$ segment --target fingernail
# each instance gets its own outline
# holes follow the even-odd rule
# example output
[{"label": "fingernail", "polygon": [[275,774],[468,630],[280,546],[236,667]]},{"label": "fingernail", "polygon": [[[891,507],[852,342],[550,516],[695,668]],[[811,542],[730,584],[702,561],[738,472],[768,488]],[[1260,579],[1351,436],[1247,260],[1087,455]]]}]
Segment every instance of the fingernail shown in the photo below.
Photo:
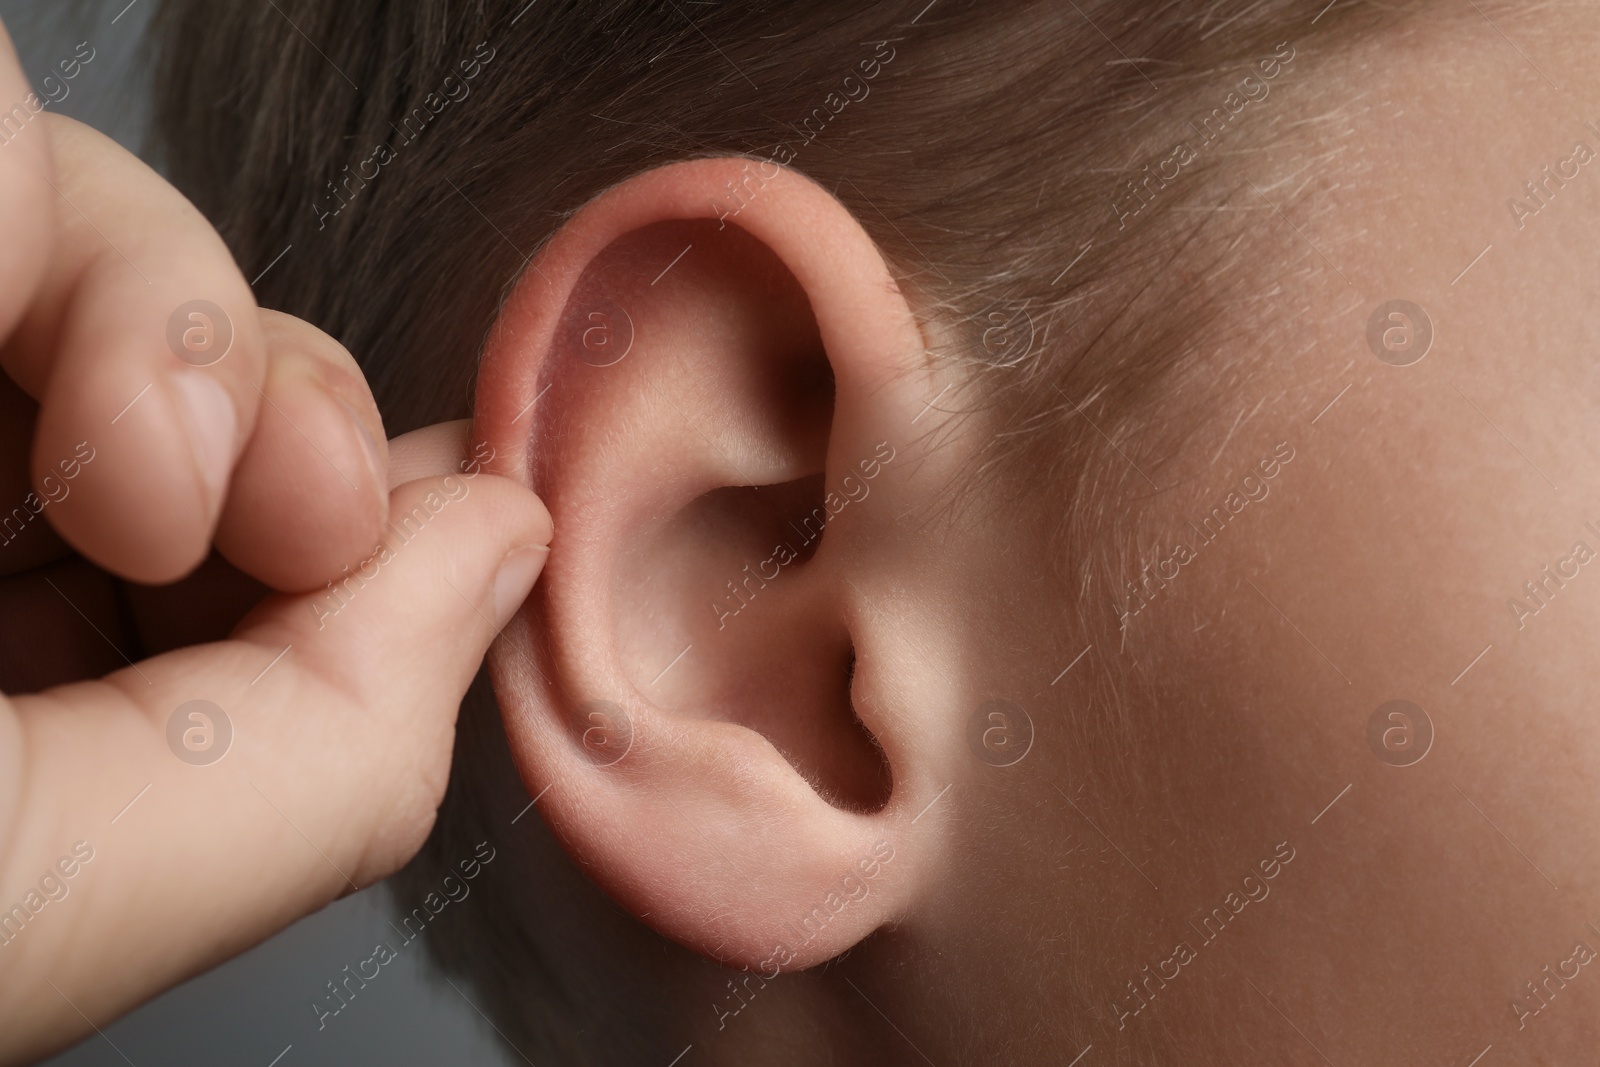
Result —
[{"label": "fingernail", "polygon": [[531,546],[513,550],[503,561],[494,582],[494,602],[497,629],[503,629],[526,600],[545,563],[549,553],[548,546]]},{"label": "fingernail", "polygon": [[336,396],[338,402],[358,431],[375,484],[387,495],[387,472],[384,454],[368,427],[366,420],[359,416],[354,407],[342,398]]},{"label": "fingernail", "polygon": [[223,385],[213,377],[201,371],[181,371],[173,375],[174,390],[186,423],[192,451],[202,478],[209,518],[214,518],[220,508],[234,459],[237,416],[232,399]]}]

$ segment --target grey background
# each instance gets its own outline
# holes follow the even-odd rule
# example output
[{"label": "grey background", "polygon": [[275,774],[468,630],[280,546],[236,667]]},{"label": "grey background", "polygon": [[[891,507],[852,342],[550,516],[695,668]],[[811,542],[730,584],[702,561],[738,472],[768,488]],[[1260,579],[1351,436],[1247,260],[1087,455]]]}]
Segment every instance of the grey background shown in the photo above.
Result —
[{"label": "grey background", "polygon": [[[502,1049],[490,1024],[467,999],[467,994],[428,972],[421,939],[403,948],[390,926],[391,898],[382,884],[345,899],[304,920],[255,949],[163,995],[117,1021],[92,1020],[103,1031],[47,1062],[54,1067],[145,1067],[156,1064],[236,1064],[251,1067],[298,1067],[358,1063],[400,1067],[413,1064],[521,1064],[523,1059]],[[92,0],[0,0],[0,16],[11,34],[31,83],[36,86],[85,39],[97,54],[70,85],[67,97],[50,108],[88,123],[139,153],[149,115],[147,64],[142,63],[142,39],[156,0]],[[330,1017],[321,1031],[310,1003],[343,968],[369,957],[380,940],[395,946],[400,954],[337,1017]]]}]

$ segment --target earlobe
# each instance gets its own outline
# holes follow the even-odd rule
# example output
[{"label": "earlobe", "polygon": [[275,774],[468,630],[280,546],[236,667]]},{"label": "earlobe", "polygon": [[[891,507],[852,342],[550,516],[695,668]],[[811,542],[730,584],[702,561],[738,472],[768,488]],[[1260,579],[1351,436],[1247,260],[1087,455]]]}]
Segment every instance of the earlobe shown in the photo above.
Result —
[{"label": "earlobe", "polygon": [[[667,935],[717,958],[766,972],[809,966],[841,952],[904,910],[936,822],[912,819],[939,787],[947,699],[913,696],[905,643],[878,605],[904,584],[886,553],[901,517],[924,502],[927,457],[914,455],[915,419],[937,384],[915,317],[869,236],[843,206],[809,180],[786,170],[758,179],[755,161],[719,159],[677,164],[637,176],[596,199],[566,223],[512,291],[492,334],[480,376],[475,433],[493,457],[488,468],[531,484],[549,505],[557,532],[539,588],[491,652],[491,670],[519,771],[546,819],[610,895]],[[754,191],[731,220],[708,193],[732,183]]]}]

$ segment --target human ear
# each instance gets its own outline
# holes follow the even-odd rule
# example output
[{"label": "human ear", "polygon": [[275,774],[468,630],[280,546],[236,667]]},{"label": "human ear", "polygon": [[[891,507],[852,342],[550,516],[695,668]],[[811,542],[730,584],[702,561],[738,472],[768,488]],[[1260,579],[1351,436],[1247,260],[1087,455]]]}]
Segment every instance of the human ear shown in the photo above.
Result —
[{"label": "human ear", "polygon": [[490,654],[490,669],[520,774],[546,820],[603,889],[660,932],[721,961],[772,972],[825,961],[904,913],[937,852],[938,819],[918,817],[948,783],[952,675],[928,663],[956,663],[959,644],[918,601],[940,573],[909,532],[944,494],[959,449],[929,448],[929,403],[951,384],[931,359],[910,302],[859,221],[825,189],[783,167],[771,178],[748,159],[702,159],[651,170],[607,191],[566,221],[506,298],[480,367],[474,434],[493,451],[489,469],[534,487],[551,510],[557,532],[538,588]]}]

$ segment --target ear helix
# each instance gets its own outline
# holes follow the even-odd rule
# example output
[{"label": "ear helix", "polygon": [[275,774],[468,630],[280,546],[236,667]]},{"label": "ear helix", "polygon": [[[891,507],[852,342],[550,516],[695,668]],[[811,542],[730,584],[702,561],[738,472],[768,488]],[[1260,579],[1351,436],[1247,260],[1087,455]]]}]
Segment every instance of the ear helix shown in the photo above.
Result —
[{"label": "ear helix", "polygon": [[[559,532],[545,580],[491,664],[518,768],[549,824],[614,900],[668,936],[705,952],[770,972],[821,963],[900,914],[923,859],[904,846],[940,822],[917,811],[947,784],[933,781],[938,746],[922,729],[931,713],[883,690],[899,681],[888,636],[846,576],[865,581],[850,545],[869,555],[874,530],[862,498],[902,492],[872,473],[907,466],[872,431],[899,403],[900,370],[920,352],[917,329],[875,249],[843,207],[800,175],[783,174],[737,222],[744,239],[771,251],[797,297],[748,269],[748,260],[700,239],[704,182],[738,170],[739,161],[694,161],[630,179],[570,219],[506,302],[479,375],[479,425],[505,456],[504,473],[527,480],[550,502]],[[854,728],[885,772],[862,800],[825,780]],[[803,544],[767,506],[787,492],[796,511],[828,513],[829,536]],[[822,375],[830,386],[802,405],[784,372]],[[671,244],[633,237],[660,222],[676,227]],[[662,528],[701,505],[715,521]],[[751,302],[723,320],[715,309],[732,292]],[[690,424],[727,414],[737,421],[697,434]],[[891,518],[904,499],[889,494],[871,506]],[[724,621],[729,632],[716,647],[687,631],[713,632]],[[695,619],[678,612],[687,586],[695,590]],[[720,615],[699,594],[703,588],[726,594]],[[850,418],[836,419],[835,392],[850,399]],[[837,238],[822,255],[812,238],[819,229]]]}]

